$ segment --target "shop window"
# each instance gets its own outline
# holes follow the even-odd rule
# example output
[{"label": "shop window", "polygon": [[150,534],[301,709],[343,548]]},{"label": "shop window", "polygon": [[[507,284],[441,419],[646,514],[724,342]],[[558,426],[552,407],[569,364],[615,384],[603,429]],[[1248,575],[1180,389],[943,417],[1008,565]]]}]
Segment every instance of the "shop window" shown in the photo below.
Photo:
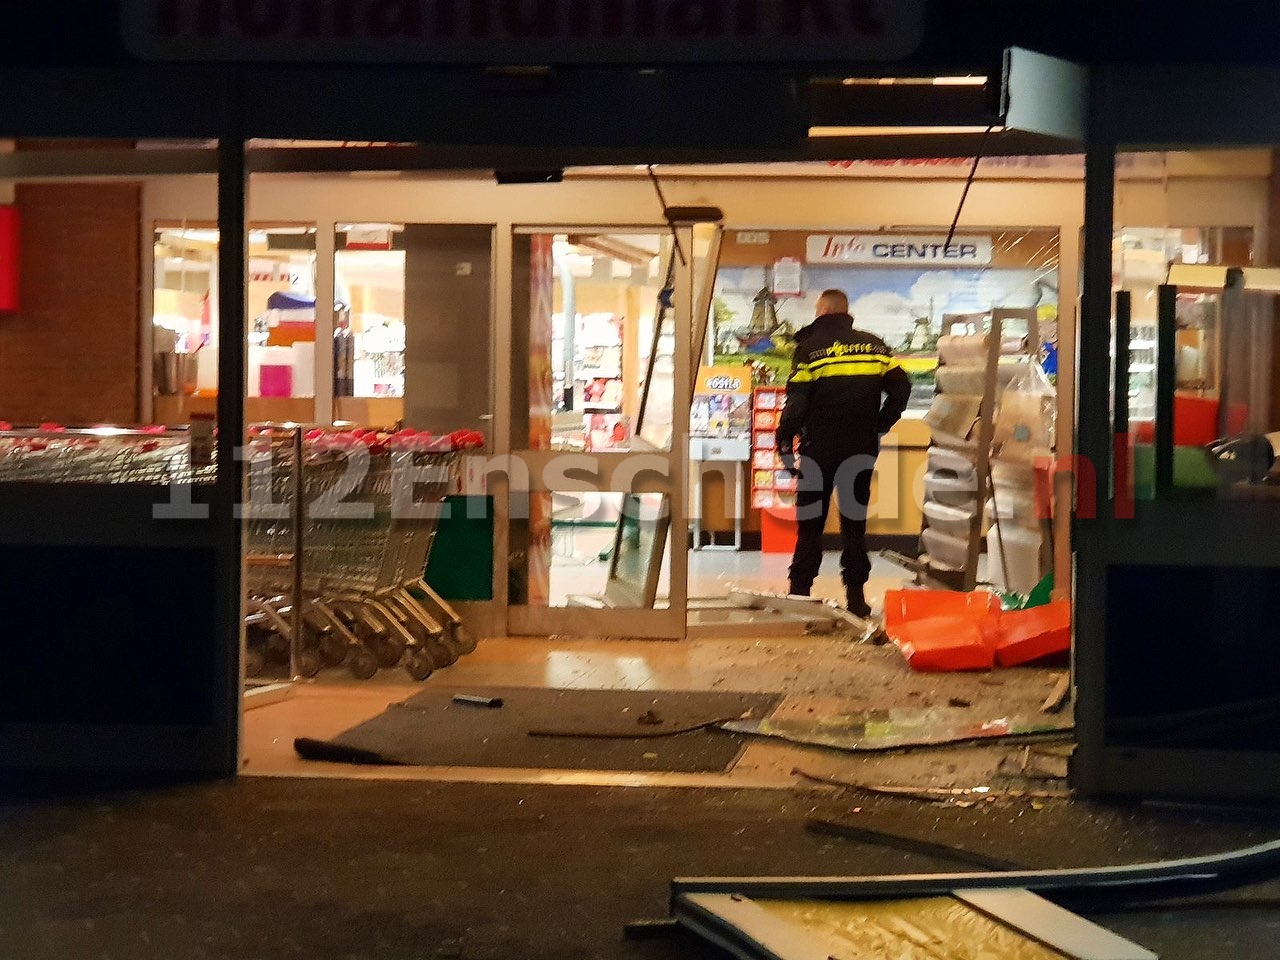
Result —
[{"label": "shop window", "polygon": [[[658,232],[518,233],[513,237],[512,447],[518,451],[555,451],[571,454],[671,452],[674,435],[674,365],[675,341],[673,244],[670,233]],[[556,492],[536,489],[526,498],[512,498],[510,603],[530,607],[667,608],[670,553],[670,500],[666,494],[605,490]],[[573,470],[567,458],[557,467]]]},{"label": "shop window", "polygon": [[668,608],[670,535],[665,495],[657,494],[632,494],[586,491],[566,491],[532,495],[530,517],[513,521],[513,539],[528,541],[531,548],[518,552],[511,570],[511,601],[536,607],[625,608]]},{"label": "shop window", "polygon": [[[1270,152],[1257,150],[1122,153],[1117,156],[1115,226],[1112,251],[1113,302],[1127,317],[1128,339],[1120,344],[1113,325],[1111,410],[1128,453],[1114,481],[1122,486],[1117,495],[1146,501],[1168,494],[1197,497],[1270,495],[1276,491],[1274,435],[1280,419],[1275,375],[1277,353],[1273,333],[1280,282],[1274,270],[1258,262],[1259,228],[1240,215],[1254,206],[1259,191],[1275,191]],[[1118,405],[1115,390],[1124,382],[1125,401]]]},{"label": "shop window", "polygon": [[1058,301],[1059,237],[1055,230],[1014,229],[958,232],[947,245],[947,228],[852,234],[810,231],[727,231],[722,249],[713,302],[714,364],[749,368],[755,386],[781,385],[788,379],[797,333],[813,320],[817,296],[827,288],[846,291],[856,327],[880,336],[897,354],[914,383],[907,416],[921,416],[933,400],[938,359],[937,342],[954,323],[988,315],[996,308],[1035,309],[1047,361],[1055,348]]},{"label": "shop window", "polygon": [[488,442],[493,418],[492,329],[493,228],[491,224],[338,223],[335,251],[334,413],[337,420],[363,424],[402,425],[439,436],[461,430],[482,434]]},{"label": "shop window", "polygon": [[[1179,278],[1174,266],[1207,267],[1218,278],[1221,266],[1250,266],[1253,258],[1253,229],[1248,227],[1207,227],[1173,228],[1120,226],[1113,235],[1113,289],[1129,291],[1131,298],[1129,413],[1131,421],[1149,423],[1155,416],[1158,286]],[[1206,395],[1216,389],[1219,364],[1217,326],[1222,290],[1184,284],[1177,298],[1178,324],[1178,389]]]},{"label": "shop window", "polygon": [[517,295],[517,314],[517,337],[528,336],[530,418],[517,417],[517,447],[526,446],[518,434],[526,431],[528,448],[586,452],[669,451],[673,437],[674,365],[674,312],[669,304],[671,249],[670,237],[657,233],[604,233],[587,235],[547,234],[530,237],[524,255],[531,257],[528,304]]},{"label": "shop window", "polygon": [[[0,481],[102,483],[212,482],[216,472],[212,463],[192,463],[188,417],[159,417],[151,409],[152,384],[195,392],[195,367],[180,360],[174,322],[158,339],[165,356],[151,354],[150,284],[137,280],[150,269],[150,213],[181,192],[216,216],[217,143],[119,140],[19,140],[0,142]],[[207,287],[209,267],[202,274],[174,272],[157,281],[158,309],[174,319],[185,312],[199,322],[199,297],[180,298],[184,284]],[[147,173],[148,158],[160,158],[156,170],[189,167],[191,174]],[[199,460],[212,455],[210,438],[201,436]],[[175,164],[173,151],[187,155]]]},{"label": "shop window", "polygon": [[[247,416],[249,420],[311,420],[309,405],[290,404],[289,400],[314,398],[316,290],[315,228],[307,224],[252,225],[248,237],[248,261],[246,267]],[[212,412],[217,396],[219,310],[217,271],[218,230],[211,223],[157,222],[154,236],[153,350],[155,418],[164,423],[184,423],[193,412]]]},{"label": "shop window", "polygon": [[405,389],[405,309],[406,251],[395,247],[404,230],[404,225],[376,224],[339,224],[335,257],[335,398],[404,398]]}]

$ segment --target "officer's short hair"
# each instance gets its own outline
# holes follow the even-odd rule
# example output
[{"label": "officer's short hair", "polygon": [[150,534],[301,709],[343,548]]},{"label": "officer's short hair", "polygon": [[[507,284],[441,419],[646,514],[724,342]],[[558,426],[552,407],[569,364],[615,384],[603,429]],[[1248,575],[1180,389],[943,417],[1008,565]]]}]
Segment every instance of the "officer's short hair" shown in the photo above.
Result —
[{"label": "officer's short hair", "polygon": [[818,300],[827,302],[831,307],[833,312],[838,312],[847,313],[849,309],[849,303],[848,296],[843,290],[833,288],[822,291]]}]

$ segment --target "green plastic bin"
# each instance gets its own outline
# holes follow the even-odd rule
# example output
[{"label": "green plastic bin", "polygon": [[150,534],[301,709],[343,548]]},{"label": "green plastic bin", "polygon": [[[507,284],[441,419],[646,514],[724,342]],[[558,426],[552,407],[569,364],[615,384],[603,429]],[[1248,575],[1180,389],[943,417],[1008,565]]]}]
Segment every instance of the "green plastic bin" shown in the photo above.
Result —
[{"label": "green plastic bin", "polygon": [[492,496],[446,496],[447,511],[441,516],[424,576],[425,582],[445,600],[480,601],[493,599],[494,531],[494,513]]}]

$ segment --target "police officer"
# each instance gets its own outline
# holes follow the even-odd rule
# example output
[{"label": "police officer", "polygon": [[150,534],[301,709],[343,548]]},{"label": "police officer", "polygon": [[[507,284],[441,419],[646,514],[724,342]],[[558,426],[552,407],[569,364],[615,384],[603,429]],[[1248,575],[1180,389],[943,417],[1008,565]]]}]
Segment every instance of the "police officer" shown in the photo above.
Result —
[{"label": "police officer", "polygon": [[881,437],[898,421],[912,392],[909,378],[883,340],[865,331],[855,330],[846,293],[833,289],[822,292],[816,306],[816,320],[798,333],[792,371],[787,384],[786,401],[777,433],[778,449],[785,467],[799,478],[797,497],[798,540],[789,573],[789,593],[808,597],[822,560],[821,542],[833,490],[837,490],[842,541],[841,568],[848,611],[864,618],[871,613],[863,593],[871,568],[865,545],[866,519],[873,470]]}]

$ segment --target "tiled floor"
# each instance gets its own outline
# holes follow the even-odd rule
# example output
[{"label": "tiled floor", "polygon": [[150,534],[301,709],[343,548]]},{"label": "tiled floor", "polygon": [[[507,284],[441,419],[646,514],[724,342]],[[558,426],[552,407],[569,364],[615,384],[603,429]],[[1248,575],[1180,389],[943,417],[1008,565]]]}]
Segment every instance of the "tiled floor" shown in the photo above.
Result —
[{"label": "tiled floor", "polygon": [[[694,597],[723,597],[734,587],[773,593],[785,592],[790,555],[755,551],[704,550],[689,552],[689,596]],[[598,595],[604,592],[609,563],[600,558],[600,552],[612,544],[613,529],[585,528],[557,543],[551,571],[552,605],[562,606],[571,595]],[[839,577],[837,553],[829,552],[825,556],[821,573],[814,586],[814,595],[842,602],[843,593]],[[902,568],[876,557],[868,594],[878,596],[886,589],[899,585],[910,575]],[[666,596],[669,580],[665,562],[658,590],[660,598]]]},{"label": "tiled floor", "polygon": [[[754,639],[702,639],[673,642],[576,640],[560,638],[487,640],[457,664],[432,676],[426,683],[478,693],[488,686],[542,686],[556,688],[688,689],[775,691],[785,694],[776,716],[836,713],[891,708],[940,708],[962,710],[975,719],[1035,712],[1058,678],[1055,670],[1027,669],[960,675],[921,674],[910,671],[895,648],[860,645],[838,637],[761,637]],[[884,755],[852,755],[764,739],[750,741],[737,764],[726,774],[629,773],[462,768],[364,767],[299,760],[292,747],[295,736],[327,739],[422,689],[398,671],[382,671],[374,681],[358,682],[337,670],[315,681],[295,685],[288,699],[245,711],[244,723],[244,772],[257,775],[654,786],[790,787],[796,782],[795,769],[870,782],[970,786],[990,781],[1000,760],[1011,752],[998,746]],[[724,595],[729,585],[775,591],[789,558],[757,554],[695,553],[694,595]],[[902,581],[901,570],[878,561],[872,583],[874,596]],[[816,594],[838,597],[839,577],[830,569],[818,582]]]}]

